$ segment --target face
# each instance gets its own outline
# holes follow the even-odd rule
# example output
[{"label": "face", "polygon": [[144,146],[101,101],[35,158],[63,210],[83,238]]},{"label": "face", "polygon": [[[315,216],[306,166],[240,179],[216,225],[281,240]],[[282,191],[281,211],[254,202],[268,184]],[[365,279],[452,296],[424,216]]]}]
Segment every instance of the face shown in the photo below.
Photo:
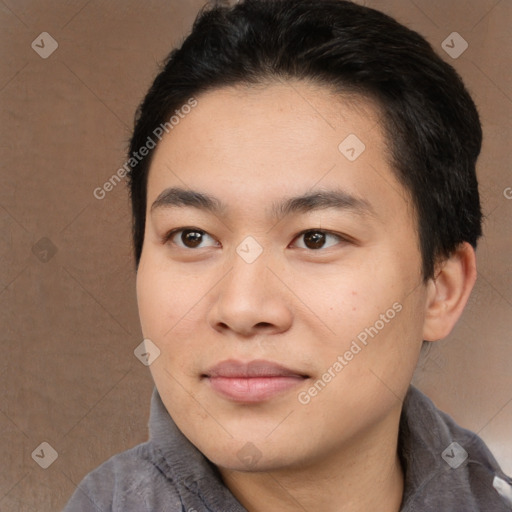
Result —
[{"label": "face", "polygon": [[148,181],[145,241],[137,277],[137,294],[143,334],[159,348],[161,354],[149,367],[165,406],[184,435],[220,468],[264,470],[307,466],[345,452],[361,435],[396,436],[396,421],[421,349],[426,293],[422,278],[415,217],[407,194],[394,177],[376,106],[363,98],[350,100],[304,82],[290,82],[265,86],[226,88],[199,95],[197,105],[158,145],[152,161]]}]

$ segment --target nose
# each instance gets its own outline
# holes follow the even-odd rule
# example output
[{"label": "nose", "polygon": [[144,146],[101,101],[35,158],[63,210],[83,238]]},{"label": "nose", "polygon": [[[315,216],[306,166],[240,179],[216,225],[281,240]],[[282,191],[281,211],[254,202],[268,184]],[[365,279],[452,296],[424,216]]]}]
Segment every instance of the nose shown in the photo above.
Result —
[{"label": "nose", "polygon": [[267,266],[269,260],[262,255],[254,262],[248,263],[235,254],[233,267],[216,289],[217,294],[208,313],[208,321],[211,327],[224,334],[235,333],[240,336],[249,337],[260,334],[276,334],[284,332],[290,328],[292,324],[291,302],[285,286]]}]

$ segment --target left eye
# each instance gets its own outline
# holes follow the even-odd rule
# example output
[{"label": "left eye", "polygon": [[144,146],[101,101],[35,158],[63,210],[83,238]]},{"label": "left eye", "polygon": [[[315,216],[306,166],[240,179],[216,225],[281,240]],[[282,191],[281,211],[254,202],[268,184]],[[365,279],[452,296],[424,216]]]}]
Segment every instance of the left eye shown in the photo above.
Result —
[{"label": "left eye", "polygon": [[202,230],[190,228],[188,229],[183,229],[175,231],[168,236],[167,240],[182,248],[191,249],[218,245],[215,239]]},{"label": "left eye", "polygon": [[311,230],[301,233],[296,239],[295,245],[300,248],[315,250],[331,247],[344,239],[341,236],[318,230]]}]

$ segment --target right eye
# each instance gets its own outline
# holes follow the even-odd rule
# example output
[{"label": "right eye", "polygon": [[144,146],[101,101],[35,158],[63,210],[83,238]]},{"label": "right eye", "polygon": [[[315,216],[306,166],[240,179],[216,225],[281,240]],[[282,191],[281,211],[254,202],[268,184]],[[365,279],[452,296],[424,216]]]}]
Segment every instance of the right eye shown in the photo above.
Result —
[{"label": "right eye", "polygon": [[204,231],[196,228],[179,228],[172,231],[165,235],[164,240],[165,243],[170,242],[183,249],[193,249],[206,247],[219,246],[220,244],[212,237]]}]

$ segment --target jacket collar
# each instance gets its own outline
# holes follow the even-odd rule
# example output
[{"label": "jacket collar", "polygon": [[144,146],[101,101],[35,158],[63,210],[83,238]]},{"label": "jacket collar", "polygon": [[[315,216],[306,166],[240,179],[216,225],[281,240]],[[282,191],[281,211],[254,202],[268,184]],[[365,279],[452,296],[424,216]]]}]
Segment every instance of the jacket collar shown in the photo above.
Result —
[{"label": "jacket collar", "polygon": [[[505,482],[505,492],[512,492],[512,481],[500,469],[496,461],[483,442],[477,435],[456,425],[450,417],[436,408],[429,398],[411,385],[404,401],[400,422],[399,437],[399,453],[405,474],[404,491],[401,512],[412,512],[420,509],[424,512],[443,510],[484,510],[479,508],[481,501],[489,502],[489,511],[507,510],[496,489],[496,477]],[[179,430],[169,415],[155,387],[153,391],[149,426],[151,443],[159,454],[159,469],[175,484],[180,495],[195,494],[211,510],[226,512],[245,512],[243,508],[224,484],[217,469]]]}]

